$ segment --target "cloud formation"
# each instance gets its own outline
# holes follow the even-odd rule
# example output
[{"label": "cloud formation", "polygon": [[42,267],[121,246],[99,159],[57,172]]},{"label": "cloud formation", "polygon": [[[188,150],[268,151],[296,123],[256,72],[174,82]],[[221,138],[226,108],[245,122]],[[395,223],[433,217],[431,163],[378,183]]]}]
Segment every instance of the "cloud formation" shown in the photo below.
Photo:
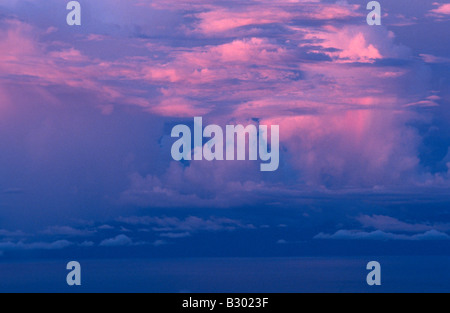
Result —
[{"label": "cloud formation", "polygon": [[[124,217],[118,218],[118,221],[123,223],[132,225],[151,226],[153,231],[162,232],[171,232],[180,231],[184,233],[181,234],[186,234],[185,232],[213,231],[230,231],[238,229],[251,229],[255,227],[250,224],[244,224],[239,221],[227,218],[219,218],[213,217],[206,219],[194,216],[190,216],[184,219],[173,217],[158,217],[144,216],[140,217],[136,216]],[[166,233],[165,233],[166,237],[171,237]]]},{"label": "cloud formation", "polygon": [[433,3],[439,7],[436,8],[431,10],[430,12],[439,16],[446,16],[450,15],[450,4],[445,4]]},{"label": "cloud formation", "polygon": [[0,250],[42,250],[58,250],[63,249],[69,247],[73,245],[73,243],[65,240],[60,240],[53,242],[37,242],[27,243],[22,241],[18,242],[0,242]]},{"label": "cloud formation", "polygon": [[408,223],[404,222],[392,217],[380,215],[366,216],[368,215],[363,215],[356,218],[364,227],[374,228],[383,231],[406,232],[411,232],[430,231],[434,230],[445,231],[450,231],[450,224],[436,224],[414,223]]},{"label": "cloud formation", "polygon": [[433,230],[428,231],[422,234],[408,235],[389,233],[381,231],[365,232],[358,232],[346,230],[340,230],[335,233],[331,235],[327,234],[321,233],[315,236],[314,239],[320,239],[324,240],[328,239],[341,240],[403,240],[408,241],[431,240],[450,240],[450,236],[448,234]]},{"label": "cloud formation", "polygon": [[[193,208],[211,209],[254,208],[255,215],[264,210],[323,210],[323,200],[336,201],[336,210],[349,211],[346,201],[370,198],[372,206],[357,201],[359,211],[341,223],[358,223],[359,230],[335,233],[337,228],[323,230],[323,237],[355,237],[418,240],[424,237],[445,237],[448,232],[445,213],[440,224],[435,216],[408,217],[377,211],[393,202],[413,206],[412,196],[418,194],[423,202],[448,201],[444,192],[450,185],[449,71],[448,44],[438,33],[447,26],[448,4],[423,1],[398,10],[399,2],[382,4],[387,13],[381,27],[370,27],[365,23],[366,8],[351,1],[284,1],[250,0],[241,1],[101,0],[83,2],[84,26],[74,31],[53,11],[61,4],[55,0],[36,5],[37,0],[3,1],[0,5],[0,121],[0,183],[2,211],[1,228],[9,228],[12,222],[24,232],[0,231],[4,245],[30,247],[29,237],[37,233],[36,242],[71,242],[75,245],[130,246],[142,242],[157,245],[168,243],[160,240],[184,240],[202,232],[252,229],[251,225],[235,219],[204,218],[183,211]],[[177,123],[191,123],[194,116],[202,116],[207,124],[280,124],[281,153],[279,170],[269,176],[260,173],[257,164],[250,162],[206,162],[175,163],[170,159],[171,129]],[[169,218],[137,217],[119,221],[118,216],[148,214],[148,209],[178,209],[183,214]],[[87,227],[76,227],[76,218],[98,221]],[[139,227],[150,237],[140,238],[133,227]],[[324,216],[317,217],[317,224],[335,214],[325,211]]]},{"label": "cloud formation", "polygon": [[100,246],[110,247],[123,246],[131,245],[134,242],[128,236],[121,234],[122,235],[117,235],[116,237],[103,240],[99,245]]}]

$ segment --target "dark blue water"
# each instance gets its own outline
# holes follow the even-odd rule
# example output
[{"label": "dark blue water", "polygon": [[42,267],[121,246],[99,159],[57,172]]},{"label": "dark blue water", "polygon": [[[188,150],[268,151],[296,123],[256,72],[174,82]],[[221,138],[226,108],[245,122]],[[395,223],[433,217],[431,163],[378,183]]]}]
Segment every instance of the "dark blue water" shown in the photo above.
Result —
[{"label": "dark blue water", "polygon": [[[450,257],[433,257],[331,258],[247,258],[198,259],[116,260],[81,260],[82,272],[82,287],[69,287],[66,283],[66,261],[44,261],[21,263],[0,263],[0,292],[173,292],[177,293],[182,292],[281,292],[285,293],[310,292],[450,292]],[[382,266],[382,286],[370,287],[366,284],[367,263],[373,260],[379,261]]]}]

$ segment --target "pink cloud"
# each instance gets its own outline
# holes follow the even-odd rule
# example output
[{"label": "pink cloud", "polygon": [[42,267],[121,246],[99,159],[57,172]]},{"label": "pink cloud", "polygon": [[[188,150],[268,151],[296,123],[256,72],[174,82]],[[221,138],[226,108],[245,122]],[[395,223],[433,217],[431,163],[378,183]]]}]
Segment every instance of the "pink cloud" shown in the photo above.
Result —
[{"label": "pink cloud", "polygon": [[223,62],[237,62],[259,64],[266,64],[270,61],[274,62],[281,61],[283,58],[288,56],[285,49],[269,42],[267,39],[259,38],[249,38],[251,39],[237,40],[230,43],[211,48],[210,51],[214,59]]},{"label": "pink cloud", "polygon": [[50,56],[56,59],[60,59],[64,61],[75,62],[83,62],[88,60],[88,58],[82,55],[80,51],[73,48],[72,48],[64,50],[51,52]]},{"label": "pink cloud", "polygon": [[4,27],[2,31],[0,31],[0,54],[2,57],[2,61],[0,65],[4,64],[7,62],[15,62],[20,61],[22,57],[33,56],[38,50],[33,40],[32,27],[29,25],[13,19],[10,19],[3,22],[4,23]]},{"label": "pink cloud", "polygon": [[[374,186],[408,180],[418,167],[417,148],[421,137],[406,125],[418,116],[408,110],[408,105],[437,101],[421,90],[424,77],[419,66],[413,70],[407,66],[377,66],[378,62],[386,58],[412,60],[409,50],[395,43],[394,34],[384,28],[326,23],[311,27],[296,26],[295,20],[306,19],[324,21],[357,17],[356,6],[299,1],[284,2],[254,1],[243,3],[240,11],[217,5],[208,5],[203,1],[194,1],[196,11],[190,15],[195,21],[184,28],[189,44],[171,47],[157,39],[138,36],[125,39],[128,49],[119,49],[110,55],[103,51],[111,38],[90,34],[79,36],[79,41],[71,44],[46,40],[48,34],[22,22],[10,19],[0,31],[0,70],[4,76],[30,77],[41,99],[54,97],[45,88],[51,86],[63,86],[73,92],[87,91],[104,114],[111,114],[116,105],[132,105],[152,114],[167,117],[189,117],[204,115],[222,125],[232,122],[259,119],[261,123],[281,125],[282,146],[294,157],[285,160],[309,184],[329,184]],[[233,166],[223,165],[213,170],[229,176],[229,181],[212,176],[214,190],[198,181],[199,173],[209,172],[208,165],[200,164],[184,169],[172,165],[168,170],[178,180],[149,176],[134,178],[127,197],[148,196],[177,199],[193,203],[201,200],[204,205],[212,204],[215,195],[206,196],[191,188],[197,185],[212,193],[226,184],[225,191],[217,196],[226,203],[240,202],[229,195],[240,190],[265,190],[253,171],[248,180],[238,179],[242,173],[230,170]],[[275,35],[264,30],[235,32],[237,27],[266,25],[281,22],[284,31]],[[406,84],[415,90],[415,94],[403,92]],[[177,180],[190,182],[178,189]],[[17,84],[25,84],[26,80],[10,79]],[[148,3],[133,1],[137,5],[148,7]],[[189,41],[205,37],[206,41]],[[122,44],[123,38],[118,38],[116,44]],[[184,1],[180,9],[190,4]],[[0,96],[9,102],[7,94]],[[0,90],[8,88],[0,83]]]},{"label": "pink cloud", "polygon": [[257,7],[256,10],[249,10],[233,12],[232,10],[222,8],[207,12],[196,14],[195,17],[200,20],[196,27],[196,31],[207,34],[210,33],[225,32],[240,27],[250,25],[262,25],[274,23],[278,23],[290,20],[294,15],[279,8],[266,9]]},{"label": "pink cloud", "polygon": [[[418,137],[414,132],[402,127],[401,121],[396,117],[386,118],[383,113],[375,110],[357,110],[346,112],[315,116],[280,117],[261,121],[265,124],[271,123],[280,125],[281,142],[295,157],[292,164],[298,171],[302,172],[308,184],[313,185],[324,183],[324,178],[329,177],[327,184],[346,184],[367,186],[405,181],[405,176],[416,168],[418,160],[415,156],[415,146],[418,142]],[[360,168],[364,168],[364,175],[360,175]]]},{"label": "pink cloud", "polygon": [[325,31],[321,30],[307,34],[305,38],[313,41],[325,48],[332,48],[337,50],[333,52],[325,52],[327,54],[338,62],[351,62],[372,63],[377,59],[383,58],[379,50],[371,43],[367,39],[367,35],[363,31],[353,27],[341,29],[337,29],[329,26]]},{"label": "pink cloud", "polygon": [[450,4],[444,4],[434,3],[434,5],[438,5],[438,7],[434,9],[433,8],[430,12],[435,14],[442,15],[450,15]]},{"label": "pink cloud", "polygon": [[325,4],[315,1],[279,1],[274,3],[273,1],[249,1],[246,6],[245,3],[238,11],[223,7],[218,7],[212,8],[205,12],[198,13],[193,15],[200,21],[194,27],[195,32],[206,34],[210,34],[227,32],[240,27],[253,25],[258,26],[277,23],[285,23],[296,19],[311,20],[338,20],[361,15],[355,11],[360,7],[357,5],[349,5]]},{"label": "pink cloud", "polygon": [[445,57],[441,57],[428,54],[420,54],[420,57],[425,61],[423,62],[430,63],[450,63],[450,58]]},{"label": "pink cloud", "polygon": [[[55,97],[50,95],[45,88],[49,86],[62,86],[72,88],[76,90],[94,93],[104,113],[111,112],[109,104],[121,101],[125,104],[130,104],[134,105],[142,100],[139,96],[131,95],[128,91],[118,87],[111,86],[101,81],[106,78],[111,79],[116,78],[120,80],[124,77],[130,79],[137,78],[136,64],[119,62],[104,61],[85,55],[81,50],[71,47],[64,43],[58,42],[46,42],[45,37],[47,33],[28,24],[14,19],[2,20],[3,26],[0,32],[0,53],[1,57],[0,70],[4,76],[16,77],[0,83],[0,88],[2,83],[21,85],[25,84],[29,85],[28,90],[33,90],[52,102],[58,101]],[[25,80],[17,79],[19,77],[29,77]],[[104,109],[109,106],[108,110]]]},{"label": "pink cloud", "polygon": [[206,108],[203,108],[195,103],[196,102],[189,101],[183,98],[165,98],[154,106],[149,109],[153,113],[163,116],[180,117],[202,116],[208,113],[210,110]]}]

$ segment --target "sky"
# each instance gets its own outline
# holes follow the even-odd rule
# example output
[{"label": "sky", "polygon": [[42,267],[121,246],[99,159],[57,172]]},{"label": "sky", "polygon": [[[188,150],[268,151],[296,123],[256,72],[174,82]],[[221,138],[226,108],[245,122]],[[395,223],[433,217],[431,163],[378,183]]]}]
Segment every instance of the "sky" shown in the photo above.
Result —
[{"label": "sky", "polygon": [[[373,256],[383,255],[448,256],[450,249],[450,46],[450,4],[445,1],[417,0],[382,1],[382,26],[367,26],[367,1],[289,0],[256,0],[222,1],[200,0],[81,0],[82,26],[67,26],[65,0],[3,0],[0,4],[0,262],[16,262],[39,259],[146,258],[224,257]],[[202,116],[204,124],[280,125],[280,166],[276,172],[260,172],[260,161],[207,161],[175,162],[171,156],[171,129],[178,124],[192,125],[194,117]]]}]

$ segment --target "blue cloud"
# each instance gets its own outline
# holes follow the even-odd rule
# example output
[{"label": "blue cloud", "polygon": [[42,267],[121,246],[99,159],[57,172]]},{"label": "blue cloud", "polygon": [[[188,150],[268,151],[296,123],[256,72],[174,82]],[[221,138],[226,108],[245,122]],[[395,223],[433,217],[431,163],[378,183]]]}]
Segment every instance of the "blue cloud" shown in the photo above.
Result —
[{"label": "blue cloud", "polygon": [[100,244],[100,246],[111,247],[121,246],[125,246],[133,244],[133,241],[128,236],[121,234],[123,235],[119,235],[113,238],[103,240]]},{"label": "blue cloud", "polygon": [[434,230],[428,231],[422,234],[409,235],[389,233],[385,232],[379,230],[371,232],[352,231],[346,230],[340,230],[335,233],[331,235],[329,234],[321,233],[315,236],[314,239],[320,239],[324,240],[328,239],[341,240],[404,240],[408,241],[413,240],[450,240],[450,236],[448,234]]}]

